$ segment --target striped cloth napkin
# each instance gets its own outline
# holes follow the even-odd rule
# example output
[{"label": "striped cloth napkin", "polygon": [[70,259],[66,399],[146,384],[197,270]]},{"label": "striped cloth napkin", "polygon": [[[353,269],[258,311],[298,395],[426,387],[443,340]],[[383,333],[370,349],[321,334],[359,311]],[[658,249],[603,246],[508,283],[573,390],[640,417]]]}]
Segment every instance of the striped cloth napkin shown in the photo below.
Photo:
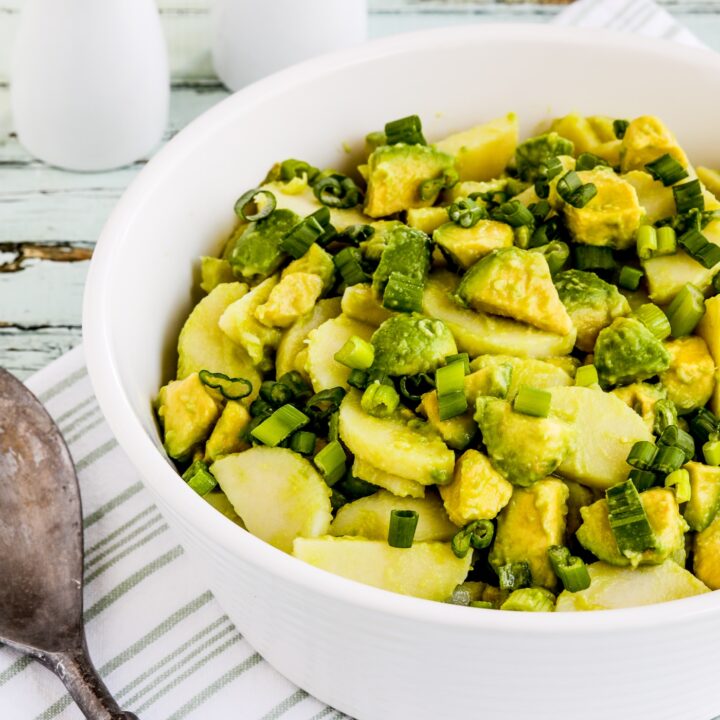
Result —
[{"label": "striped cloth napkin", "polygon": [[[215,719],[264,720],[338,720],[347,717],[307,695],[277,673],[250,647],[205,587],[193,582],[194,575],[181,548],[106,425],[94,397],[80,347],[64,356],[30,379],[27,384],[37,394],[61,428],[76,463],[83,500],[86,555],[85,560],[85,618],[88,643],[95,663],[119,703],[145,720]],[[0,720],[79,720],[83,717],[72,704],[59,681],[33,661],[8,648],[0,647]],[[556,17],[557,23],[625,29],[693,44],[700,43],[650,0],[579,0]]]}]

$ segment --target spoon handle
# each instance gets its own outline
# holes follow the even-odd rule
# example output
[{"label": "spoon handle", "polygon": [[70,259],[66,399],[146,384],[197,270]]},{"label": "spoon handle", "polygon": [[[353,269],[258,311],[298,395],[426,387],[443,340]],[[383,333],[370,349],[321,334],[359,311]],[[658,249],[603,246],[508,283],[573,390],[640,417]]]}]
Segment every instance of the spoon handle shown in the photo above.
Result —
[{"label": "spoon handle", "polygon": [[82,647],[64,652],[48,653],[41,658],[41,662],[51,669],[63,682],[72,698],[88,720],[140,720],[133,713],[121,710],[113,698],[90,660],[83,638]]}]

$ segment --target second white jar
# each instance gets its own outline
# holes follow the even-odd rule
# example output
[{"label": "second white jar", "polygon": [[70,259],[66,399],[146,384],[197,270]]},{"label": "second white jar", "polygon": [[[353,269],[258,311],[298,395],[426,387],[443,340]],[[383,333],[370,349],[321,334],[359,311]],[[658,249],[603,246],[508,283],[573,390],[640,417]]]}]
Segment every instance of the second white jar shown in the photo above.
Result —
[{"label": "second white jar", "polygon": [[215,0],[213,24],[213,59],[216,72],[224,84],[231,90],[235,90],[292,64],[324,53],[358,44],[367,38],[367,0],[243,0]]}]

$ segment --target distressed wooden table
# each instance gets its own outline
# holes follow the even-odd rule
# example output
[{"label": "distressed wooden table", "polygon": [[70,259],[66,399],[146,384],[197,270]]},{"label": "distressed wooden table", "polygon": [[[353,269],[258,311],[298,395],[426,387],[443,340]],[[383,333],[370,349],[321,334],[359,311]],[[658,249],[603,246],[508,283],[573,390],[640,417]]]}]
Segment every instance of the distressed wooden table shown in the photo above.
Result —
[{"label": "distressed wooden table", "polygon": [[[14,137],[9,110],[9,73],[11,48],[23,0],[0,0],[0,364],[23,378],[81,342],[81,304],[84,281],[95,242],[105,220],[121,193],[145,162],[112,172],[97,174],[72,174],[48,167],[30,158]],[[173,84],[170,119],[166,141],[197,115],[228,94],[213,74],[209,54],[210,0],[159,0],[171,61]],[[563,0],[521,3],[511,0],[371,0],[370,36],[457,23],[500,21],[545,22],[562,9]],[[720,51],[720,1],[660,0],[663,5],[710,46]]]}]

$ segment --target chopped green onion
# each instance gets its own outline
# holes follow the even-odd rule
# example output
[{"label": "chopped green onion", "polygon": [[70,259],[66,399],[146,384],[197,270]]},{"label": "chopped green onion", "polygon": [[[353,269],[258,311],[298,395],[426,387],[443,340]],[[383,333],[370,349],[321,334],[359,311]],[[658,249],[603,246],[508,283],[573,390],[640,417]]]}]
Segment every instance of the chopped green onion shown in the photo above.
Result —
[{"label": "chopped green onion", "polygon": [[451,169],[443,172],[443,174],[435,178],[426,179],[420,184],[419,191],[420,198],[425,201],[434,200],[441,190],[453,187],[459,181],[459,175],[455,169]]},{"label": "chopped green onion", "polygon": [[435,375],[435,382],[438,394],[439,415],[441,420],[446,420],[464,413],[468,407],[464,389],[465,365],[464,360],[458,360],[437,369]]},{"label": "chopped green onion", "polygon": [[655,473],[649,470],[642,470],[634,467],[630,472],[628,478],[635,486],[639,493],[648,489],[654,485],[657,479]]},{"label": "chopped green onion", "polygon": [[312,394],[311,388],[299,372],[293,370],[282,375],[277,382],[287,387],[291,390],[293,398],[297,400],[307,398]]},{"label": "chopped green onion", "polygon": [[445,357],[445,364],[448,365],[458,361],[462,361],[464,368],[465,375],[470,374],[470,362],[468,353],[464,352],[448,356]]},{"label": "chopped green onion", "polygon": [[594,365],[585,365],[578,368],[576,372],[575,381],[575,386],[587,387],[597,385],[599,381],[597,370]]},{"label": "chopped green onion", "polygon": [[576,160],[575,171],[587,171],[592,170],[596,167],[609,167],[609,163],[604,159],[590,152],[584,152],[579,154]]},{"label": "chopped green onion", "polygon": [[570,248],[565,242],[554,240],[546,244],[531,249],[532,252],[537,252],[543,255],[547,262],[551,275],[554,275],[561,271],[569,259],[570,253]]},{"label": "chopped green onion", "polygon": [[661,399],[656,402],[653,410],[655,415],[653,431],[657,434],[662,434],[667,427],[674,425],[677,421],[677,413],[674,405],[672,401],[665,399]]},{"label": "chopped green onion", "polygon": [[613,130],[615,135],[617,139],[623,139],[629,125],[629,121],[624,119],[617,119],[613,121]]},{"label": "chopped green onion", "polygon": [[500,610],[509,611],[532,612],[553,612],[555,607],[555,598],[553,594],[544,588],[538,587],[527,587],[513,591],[507,599],[500,605]]},{"label": "chopped green onion", "polygon": [[677,237],[675,229],[670,226],[663,226],[657,229],[657,249],[654,255],[669,255],[677,252]]},{"label": "chopped green onion", "polygon": [[337,483],[333,489],[336,489],[351,501],[357,499],[370,495],[378,491],[378,487],[359,478],[354,477],[349,470],[343,479]]},{"label": "chopped green onion", "polygon": [[674,185],[672,189],[678,214],[681,215],[686,213],[693,209],[704,211],[705,207],[701,184],[698,178],[679,185]]},{"label": "chopped green onion", "polygon": [[422,132],[422,124],[420,118],[416,115],[412,115],[385,123],[385,133],[387,146],[402,143],[410,145],[416,144],[425,145],[427,144]]},{"label": "chopped green onion", "polygon": [[311,432],[301,430],[294,433],[291,438],[290,443],[290,447],[293,451],[306,456],[311,456],[314,452],[316,441],[316,435]]},{"label": "chopped green onion", "polygon": [[714,466],[720,466],[720,441],[716,439],[712,439],[703,444],[702,448],[704,460],[707,465]]},{"label": "chopped green onion", "polygon": [[677,244],[681,246],[691,257],[708,269],[713,267],[720,262],[720,247],[712,243],[696,228],[690,228],[677,239]]},{"label": "chopped green onion", "polygon": [[378,147],[388,144],[386,136],[383,131],[374,131],[367,134],[365,138],[366,145],[368,146],[371,152]]},{"label": "chopped green onion", "polygon": [[355,224],[347,227],[341,232],[336,234],[335,238],[337,241],[347,243],[354,246],[358,246],[362,242],[369,240],[374,235],[375,230],[372,226],[364,224]]},{"label": "chopped green onion", "polygon": [[252,417],[257,418],[263,418],[269,417],[276,408],[271,404],[259,397],[251,403],[249,410]]},{"label": "chopped green onion", "polygon": [[323,476],[327,485],[331,487],[341,479],[345,473],[347,456],[342,446],[336,439],[330,442],[314,456],[313,461]]},{"label": "chopped green onion", "polygon": [[296,259],[300,258],[309,250],[310,246],[314,243],[322,236],[325,231],[325,227],[314,214],[308,216],[291,228],[287,234],[283,237],[280,244],[281,249]]},{"label": "chopped green onion", "polygon": [[471,601],[468,606],[475,608],[490,609],[494,609],[493,603],[489,601]]},{"label": "chopped green onion", "polygon": [[662,340],[670,336],[671,332],[671,327],[670,322],[665,314],[657,305],[650,303],[646,303],[639,307],[634,314],[637,319],[649,330],[653,333],[657,339]]},{"label": "chopped green onion", "polygon": [[591,585],[591,580],[587,567],[581,558],[571,555],[569,549],[563,546],[553,545],[548,550],[548,557],[554,571],[566,590],[570,592],[576,592],[587,589]]},{"label": "chopped green onion", "polygon": [[597,187],[592,183],[583,184],[581,180],[575,171],[571,170],[566,173],[557,183],[557,191],[561,198],[568,204],[576,208],[582,208],[597,195]]},{"label": "chopped green onion", "polygon": [[392,547],[405,549],[412,547],[415,534],[419,518],[418,512],[412,510],[391,510],[387,543]]},{"label": "chopped green onion", "polygon": [[627,556],[631,554],[654,548],[656,544],[656,540],[634,483],[630,479],[606,489],[606,496],[609,513],[609,522],[620,552]]},{"label": "chopped green onion", "polygon": [[644,274],[642,270],[627,266],[623,266],[620,271],[618,278],[618,285],[629,290],[636,290],[639,286],[641,280]]},{"label": "chopped green onion", "polygon": [[346,495],[339,491],[336,486],[331,489],[331,495],[330,499],[332,512],[336,512],[342,507],[350,502]]},{"label": "chopped green onion", "polygon": [[230,378],[226,375],[222,373],[213,373],[203,369],[199,373],[199,378],[202,384],[208,387],[218,390],[225,399],[232,400],[239,400],[246,397],[252,393],[252,383],[248,380],[244,378]]},{"label": "chopped green onion", "polygon": [[305,175],[309,183],[320,173],[319,169],[312,166],[308,163],[304,161],[293,159],[287,159],[280,164],[280,177],[283,181],[288,182],[296,178],[301,178]]},{"label": "chopped green onion", "polygon": [[203,496],[212,491],[218,485],[217,481],[210,471],[207,464],[201,460],[197,460],[191,464],[187,470],[183,473],[182,477],[191,489],[193,489],[198,495]]},{"label": "chopped green onion", "polygon": [[643,470],[648,470],[652,468],[658,451],[658,448],[652,443],[648,441],[638,441],[633,446],[628,455],[626,462],[633,467]]},{"label": "chopped green onion", "polygon": [[482,549],[486,548],[491,544],[494,534],[494,524],[489,520],[472,521],[454,535],[451,542],[451,547],[455,555],[459,558],[464,558],[472,547],[476,549]]},{"label": "chopped green onion", "polygon": [[479,204],[470,198],[460,198],[448,207],[448,216],[450,220],[457,225],[464,228],[470,228],[477,224],[480,220],[487,217],[487,211],[484,206]]},{"label": "chopped green onion", "polygon": [[529,565],[526,561],[519,561],[521,562],[509,563],[501,566],[497,568],[500,589],[513,591],[521,588],[530,586],[532,583],[532,577]]},{"label": "chopped green onion", "polygon": [[519,389],[514,401],[513,406],[514,411],[520,413],[536,417],[547,417],[549,413],[551,405],[552,397],[551,393],[546,390],[534,388],[523,384]]},{"label": "chopped green onion", "polygon": [[686,283],[667,308],[667,314],[672,330],[673,337],[677,338],[691,334],[705,313],[705,303],[703,293],[691,283]]},{"label": "chopped green onion", "polygon": [[351,178],[338,173],[322,176],[313,183],[313,191],[316,198],[324,205],[332,208],[345,209],[353,207],[359,204],[362,199],[362,192]]},{"label": "chopped green onion", "polygon": [[329,416],[328,421],[328,439],[331,441],[339,440],[339,412],[336,411]]},{"label": "chopped green onion", "polygon": [[638,229],[636,235],[636,242],[637,254],[640,259],[648,259],[652,257],[657,250],[658,245],[657,240],[657,230],[651,225],[641,225]]},{"label": "chopped green onion", "polygon": [[363,370],[353,369],[350,374],[347,381],[350,386],[362,390],[366,388],[369,381],[369,374]]},{"label": "chopped green onion", "polygon": [[435,386],[434,379],[429,375],[425,373],[421,373],[411,376],[403,376],[399,382],[400,395],[407,400],[414,407],[420,403],[422,395],[433,390]]},{"label": "chopped green onion", "polygon": [[691,490],[690,475],[688,471],[684,469],[678,469],[667,475],[665,479],[665,487],[675,487],[676,495],[676,499],[679,504],[690,500],[692,492]]},{"label": "chopped green onion", "polygon": [[705,408],[700,408],[695,415],[690,421],[690,429],[693,436],[698,444],[703,444],[715,438],[711,437],[719,431],[719,420],[712,412]]},{"label": "chopped green onion", "polygon": [[274,381],[265,381],[261,384],[259,396],[275,409],[291,402],[296,399],[293,392],[286,384]]},{"label": "chopped green onion", "polygon": [[320,391],[311,397],[307,402],[305,406],[305,411],[316,421],[325,419],[337,411],[347,391],[342,387],[335,387]]},{"label": "chopped green onion", "polygon": [[539,198],[544,199],[549,196],[549,182],[562,172],[564,169],[562,162],[557,156],[551,156],[538,166],[537,173],[537,178],[534,184],[535,192]]},{"label": "chopped green onion", "polygon": [[518,247],[524,249],[528,249],[532,233],[532,226],[513,227],[513,244]]},{"label": "chopped green onion", "polygon": [[680,468],[686,462],[684,450],[679,447],[662,445],[657,448],[657,453],[653,462],[653,470],[658,473],[664,474],[668,474]]},{"label": "chopped green onion", "polygon": [[251,431],[251,435],[257,440],[265,445],[272,447],[276,446],[297,430],[306,425],[309,421],[309,417],[289,404],[283,406],[274,412],[266,419]]},{"label": "chopped green onion", "polygon": [[661,181],[664,186],[670,186],[688,177],[688,172],[676,159],[667,153],[661,156],[652,162],[645,164],[645,168],[654,179]]},{"label": "chopped green onion", "polygon": [[361,406],[364,411],[369,414],[376,417],[388,417],[395,411],[399,403],[399,395],[393,386],[384,384],[376,380],[366,387],[361,399]]},{"label": "chopped green onion", "polygon": [[720,293],[720,272],[716,272],[712,279],[712,287],[715,293]]},{"label": "chopped green onion", "polygon": [[612,270],[617,266],[611,248],[603,246],[577,245],[574,249],[575,264],[578,270],[593,271]]},{"label": "chopped green onion", "polygon": [[534,220],[538,223],[544,222],[552,208],[547,200],[542,199],[537,202],[528,205],[528,210],[532,213]]},{"label": "chopped green onion", "polygon": [[362,283],[368,282],[370,279],[363,269],[361,262],[362,257],[361,252],[358,248],[350,247],[346,247],[339,252],[332,258],[335,266],[341,275],[345,284],[349,286]]},{"label": "chopped green onion", "polygon": [[503,203],[496,208],[491,213],[492,220],[505,223],[515,228],[523,226],[533,226],[535,221],[534,214],[517,199],[513,199]]},{"label": "chopped green onion", "polygon": [[335,360],[345,366],[352,369],[366,370],[370,368],[374,360],[374,348],[371,343],[353,334],[334,355]]},{"label": "chopped green onion", "polygon": [[661,433],[657,441],[661,445],[676,447],[683,451],[685,462],[691,461],[695,453],[695,443],[692,436],[674,424],[666,427]]},{"label": "chopped green onion", "polygon": [[274,194],[267,190],[256,188],[245,192],[235,203],[234,209],[237,216],[248,222],[255,222],[266,218],[275,210],[277,202]]},{"label": "chopped green onion", "polygon": [[422,309],[422,304],[424,284],[411,277],[399,272],[391,272],[388,278],[383,294],[383,307],[400,312],[420,312]]}]

